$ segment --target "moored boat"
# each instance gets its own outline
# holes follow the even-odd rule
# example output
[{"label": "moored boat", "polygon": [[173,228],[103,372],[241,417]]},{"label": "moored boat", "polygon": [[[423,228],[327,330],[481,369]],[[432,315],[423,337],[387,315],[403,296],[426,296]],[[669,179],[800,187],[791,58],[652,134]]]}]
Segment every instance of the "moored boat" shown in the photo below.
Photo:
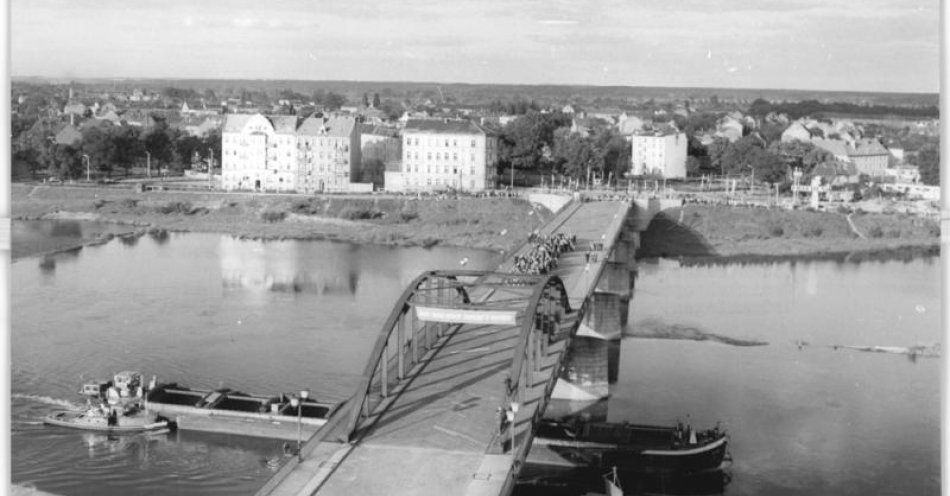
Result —
[{"label": "moored boat", "polygon": [[717,428],[701,431],[694,431],[690,428],[681,426],[669,427],[618,423],[544,420],[540,423],[528,462],[566,466],[583,466],[610,469],[615,466],[624,471],[651,473],[692,473],[720,468],[726,456],[728,436]]},{"label": "moored boat", "polygon": [[324,425],[339,405],[335,403],[320,401],[311,398],[295,399],[286,394],[267,396],[249,394],[225,388],[213,390],[193,389],[173,383],[150,387],[145,395],[144,405],[148,410],[175,419],[178,429],[238,434],[242,435],[293,440],[298,438],[298,429],[308,436]]}]

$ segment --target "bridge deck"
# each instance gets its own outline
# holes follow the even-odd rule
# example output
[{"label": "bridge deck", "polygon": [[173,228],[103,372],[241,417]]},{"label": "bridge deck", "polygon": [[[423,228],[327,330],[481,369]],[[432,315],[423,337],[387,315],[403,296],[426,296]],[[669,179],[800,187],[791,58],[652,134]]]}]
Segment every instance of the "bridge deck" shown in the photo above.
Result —
[{"label": "bridge deck", "polygon": [[[377,415],[369,419],[360,439],[353,445],[337,443],[308,443],[304,461],[285,473],[273,488],[267,486],[258,494],[289,495],[320,493],[329,495],[376,494],[398,495],[405,494],[498,494],[511,464],[511,455],[485,453],[498,433],[499,416],[496,410],[504,401],[504,379],[508,375],[520,329],[514,326],[459,325],[427,359],[409,374],[411,379],[394,392],[392,402]],[[562,278],[575,310],[592,291],[607,257],[607,252],[598,253],[597,262],[585,263],[585,254],[590,243],[612,242],[621,229],[627,206],[620,202],[593,202],[570,207],[546,226],[545,232],[561,232],[578,235],[576,252],[562,254],[556,273]],[[554,380],[564,348],[563,344],[550,347],[546,365],[538,376],[538,398],[518,415],[525,425],[516,430],[518,437],[531,436],[528,411],[541,407],[543,383]],[[566,330],[574,323],[573,319],[563,323],[562,330]],[[511,259],[500,267],[505,270]]]}]

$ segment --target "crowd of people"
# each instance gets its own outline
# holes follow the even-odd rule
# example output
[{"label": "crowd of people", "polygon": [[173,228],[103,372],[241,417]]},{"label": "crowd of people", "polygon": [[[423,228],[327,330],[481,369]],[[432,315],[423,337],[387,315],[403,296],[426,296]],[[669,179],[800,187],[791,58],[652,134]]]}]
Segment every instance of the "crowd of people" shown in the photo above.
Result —
[{"label": "crowd of people", "polygon": [[560,254],[574,249],[576,242],[576,236],[569,236],[563,233],[555,233],[551,235],[544,235],[533,233],[528,237],[532,248],[524,255],[516,256],[514,262],[515,272],[522,274],[545,274],[557,267],[557,261]]}]

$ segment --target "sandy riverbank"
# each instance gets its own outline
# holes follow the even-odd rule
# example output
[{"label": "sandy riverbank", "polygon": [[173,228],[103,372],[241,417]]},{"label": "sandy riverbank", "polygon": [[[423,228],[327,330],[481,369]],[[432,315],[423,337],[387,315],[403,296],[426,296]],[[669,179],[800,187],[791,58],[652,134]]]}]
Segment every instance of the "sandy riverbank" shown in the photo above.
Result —
[{"label": "sandy riverbank", "polygon": [[[523,200],[503,198],[417,199],[413,197],[362,197],[230,194],[206,192],[156,192],[138,193],[127,189],[16,185],[12,189],[13,217],[20,220],[53,219],[76,219],[128,226],[128,232],[152,230],[223,233],[258,239],[326,239],[368,244],[419,246],[449,245],[500,251],[512,249],[553,215],[542,207],[533,206]],[[83,241],[95,241],[107,234]]]},{"label": "sandy riverbank", "polygon": [[655,218],[649,229],[642,234],[640,257],[682,257],[688,263],[765,262],[783,260],[808,259],[861,260],[874,259],[900,259],[939,254],[940,229],[937,220],[908,214],[856,213],[849,216],[845,213],[721,206],[689,205],[664,211]]}]

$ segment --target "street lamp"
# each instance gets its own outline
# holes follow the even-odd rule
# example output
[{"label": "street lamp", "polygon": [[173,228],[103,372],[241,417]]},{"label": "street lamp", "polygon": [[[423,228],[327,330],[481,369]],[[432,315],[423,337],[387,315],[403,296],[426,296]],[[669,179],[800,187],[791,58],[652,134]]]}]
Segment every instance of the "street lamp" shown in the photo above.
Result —
[{"label": "street lamp", "polygon": [[91,178],[90,161],[89,157],[87,154],[83,154],[82,157],[85,161],[86,162],[87,182],[91,182]]},{"label": "street lamp", "polygon": [[298,395],[291,397],[291,406],[297,409],[297,449],[298,461],[303,462],[302,451],[302,404],[309,396],[309,390],[304,389],[299,392]]}]

